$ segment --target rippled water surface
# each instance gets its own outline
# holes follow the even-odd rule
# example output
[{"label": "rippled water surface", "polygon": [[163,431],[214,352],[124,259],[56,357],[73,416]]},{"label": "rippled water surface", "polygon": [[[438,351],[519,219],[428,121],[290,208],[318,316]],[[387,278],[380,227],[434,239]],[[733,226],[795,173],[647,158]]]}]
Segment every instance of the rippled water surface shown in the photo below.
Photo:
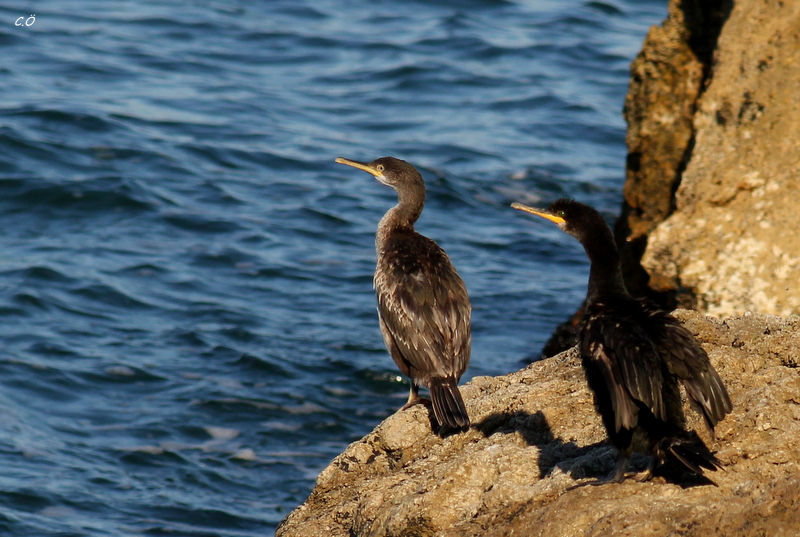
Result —
[{"label": "rippled water surface", "polygon": [[[537,355],[553,327],[572,312],[583,296],[588,265],[577,241],[508,207],[511,201],[544,202],[566,195],[594,204],[612,219],[619,207],[625,152],[621,111],[631,62],[649,26],[664,18],[664,0],[437,1],[303,0],[256,2],[87,2],[63,1],[0,3],[0,530],[0,535],[95,536],[107,535],[250,536],[272,534],[279,521],[308,495],[319,471],[340,451],[402,405],[408,390],[382,346],[371,285],[375,223],[394,202],[394,193],[362,172],[332,163],[337,155],[365,161],[391,154],[418,165],[428,183],[428,203],[417,228],[447,249],[470,290],[474,306],[473,362],[465,377],[506,374]],[[31,26],[14,26],[19,16],[33,16]]]}]

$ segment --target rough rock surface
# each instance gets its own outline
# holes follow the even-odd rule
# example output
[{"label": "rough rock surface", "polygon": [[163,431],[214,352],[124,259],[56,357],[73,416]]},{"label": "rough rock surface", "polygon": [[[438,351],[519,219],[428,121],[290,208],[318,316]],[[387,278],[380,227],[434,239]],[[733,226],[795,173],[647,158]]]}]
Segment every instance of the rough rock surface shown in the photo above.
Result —
[{"label": "rough rock surface", "polygon": [[[678,294],[686,295],[686,290],[663,285],[650,286],[650,276],[641,263],[651,232],[675,210],[675,194],[694,144],[694,116],[698,101],[711,71],[713,53],[723,24],[730,12],[731,0],[670,0],[668,7],[668,17],[662,24],[651,28],[639,53],[631,64],[631,77],[623,114],[628,125],[626,140],[628,150],[622,211],[614,227],[614,235],[621,256],[623,276],[629,292],[636,297],[648,297],[666,309],[673,309],[678,302]],[[557,327],[542,350],[543,357],[552,356],[575,345],[582,312],[582,306],[571,318]],[[693,304],[694,296],[690,292],[679,301],[687,305]]]},{"label": "rough rock surface", "polygon": [[[749,310],[784,316],[800,313],[800,138],[800,2],[777,0],[669,0],[667,20],[651,29],[631,67],[631,81],[625,103],[628,153],[623,207],[614,229],[627,287],[634,296],[647,296],[666,308],[685,307],[717,315],[735,315]],[[558,327],[541,353],[549,357],[575,344],[578,314]]]},{"label": "rough rock surface", "polygon": [[647,483],[633,482],[567,490],[579,478],[609,474],[617,460],[614,452],[605,442],[605,434],[594,408],[574,349],[501,378],[478,377],[462,389],[474,427],[467,432],[442,438],[432,434],[427,408],[420,406],[394,414],[363,439],[352,444],[321,473],[311,497],[287,517],[278,530],[278,537],[331,536],[547,536],[634,535],[638,537],[670,535],[700,536],[711,535],[798,535],[800,526],[800,316],[787,319],[763,315],[747,315],[722,321],[681,309],[675,314],[697,335],[730,390],[735,411],[718,425],[716,442],[706,436],[698,416],[687,409],[687,417],[726,467],[711,475],[719,487],[686,480],[684,475],[668,473]]},{"label": "rough rock surface", "polygon": [[778,318],[763,313],[789,315],[800,310],[800,2],[781,0],[670,0],[668,21],[651,31],[632,69],[632,81],[625,112],[629,124],[626,202],[615,232],[625,260],[626,281],[636,295],[646,294],[648,286],[683,304],[719,315],[759,311],[723,321],[680,309],[676,314],[700,339],[731,392],[735,411],[718,425],[716,440],[709,439],[697,415],[687,409],[689,423],[717,453],[726,470],[710,474],[717,487],[668,472],[648,483],[629,482],[568,490],[579,478],[609,474],[617,460],[595,411],[574,349],[501,378],[478,377],[462,389],[474,426],[467,432],[442,438],[432,434],[428,410],[420,406],[392,415],[363,439],[351,445],[320,474],[314,492],[278,527],[278,537],[331,536],[591,536],[612,535],[644,537],[668,535],[800,536],[800,317]]},{"label": "rough rock surface", "polygon": [[712,56],[722,25],[730,10],[730,2],[725,0],[674,0],[669,3],[667,19],[659,26],[652,27],[631,67],[631,78],[625,102],[624,115],[628,128],[626,139],[628,150],[622,212],[615,226],[615,234],[623,263],[623,272],[627,286],[634,295],[669,301],[667,296],[654,296],[648,286],[649,277],[640,264],[650,232],[675,210],[674,194],[693,146],[694,136],[693,118],[698,100],[711,70]]},{"label": "rough rock surface", "polygon": [[[642,264],[650,275],[650,286],[656,290],[675,293],[679,304],[716,315],[740,314],[748,310],[784,316],[800,311],[800,140],[800,2],[776,0],[737,0],[732,6],[717,39],[711,69],[693,115],[693,136],[675,200],[676,210],[649,235]],[[625,196],[630,188],[640,197],[649,195],[647,190],[637,189],[629,180]],[[682,118],[674,124],[679,133],[688,130]],[[673,135],[656,137],[669,144]],[[649,110],[651,124],[656,116],[657,109]],[[672,1],[671,11],[682,2]]]}]

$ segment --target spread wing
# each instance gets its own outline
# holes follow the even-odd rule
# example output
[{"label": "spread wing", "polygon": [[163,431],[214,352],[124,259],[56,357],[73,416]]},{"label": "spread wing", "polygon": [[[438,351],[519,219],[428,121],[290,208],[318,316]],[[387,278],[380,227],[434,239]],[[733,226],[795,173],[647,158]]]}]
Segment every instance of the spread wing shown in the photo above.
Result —
[{"label": "spread wing", "polygon": [[[606,304],[599,303],[588,307],[585,316],[585,322],[581,335],[581,350],[590,385],[595,392],[598,407],[609,406],[613,414],[615,431],[636,426],[638,422],[639,405],[645,406],[659,419],[667,421],[667,412],[663,396],[663,379],[659,356],[638,319],[627,312],[617,310]],[[601,401],[601,397],[607,397],[609,401]]]},{"label": "spread wing", "polygon": [[385,251],[380,252],[374,280],[382,326],[389,335],[397,350],[419,377],[426,379],[432,376],[440,376],[460,378],[468,365],[470,352],[470,320],[471,308],[466,288],[443,250],[431,240],[415,233],[399,237],[389,243]]},{"label": "spread wing", "polygon": [[707,354],[692,334],[676,319],[665,312],[658,310],[653,304],[643,303],[650,317],[654,321],[649,331],[669,372],[675,375],[684,384],[691,407],[702,416],[712,436],[715,425],[732,411],[732,404],[725,385],[710,362]]}]

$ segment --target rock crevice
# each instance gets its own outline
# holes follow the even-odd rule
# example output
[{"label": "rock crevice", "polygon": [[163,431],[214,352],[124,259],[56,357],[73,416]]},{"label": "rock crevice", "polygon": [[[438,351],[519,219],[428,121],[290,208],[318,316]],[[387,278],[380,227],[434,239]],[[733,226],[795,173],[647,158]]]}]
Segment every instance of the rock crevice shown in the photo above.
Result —
[{"label": "rock crevice", "polygon": [[[664,306],[680,305],[716,315],[737,315],[749,310],[784,316],[800,312],[800,215],[796,207],[800,192],[800,49],[800,3],[775,0],[741,0],[736,3],[671,1],[669,16],[662,27],[651,30],[643,50],[632,66],[632,83],[626,103],[629,153],[624,209],[615,231],[625,253],[629,286],[640,295],[661,296]],[[705,35],[706,43],[690,44]],[[649,288],[640,287],[646,279]]]},{"label": "rock crevice", "polygon": [[628,126],[626,141],[628,148],[623,207],[615,228],[615,234],[620,249],[627,286],[635,296],[648,296],[668,307],[675,304],[675,296],[655,293],[648,285],[649,277],[639,262],[647,246],[647,238],[654,228],[675,211],[675,194],[695,145],[695,129],[693,121],[698,102],[712,74],[712,58],[722,27],[732,8],[731,0],[704,1],[700,0],[682,0],[669,2],[668,16],[662,25],[653,27],[645,39],[642,50],[631,65],[631,78],[623,112]]},{"label": "rock crevice", "polygon": [[[641,51],[631,65],[631,80],[625,106],[628,152],[623,207],[614,229],[627,287],[634,296],[651,298],[667,310],[679,306],[725,317],[750,311],[786,316],[800,313],[800,210],[796,210],[800,189],[800,3],[777,0],[670,0],[667,20],[649,31]],[[579,313],[558,328],[542,352],[549,357],[574,344]]]}]

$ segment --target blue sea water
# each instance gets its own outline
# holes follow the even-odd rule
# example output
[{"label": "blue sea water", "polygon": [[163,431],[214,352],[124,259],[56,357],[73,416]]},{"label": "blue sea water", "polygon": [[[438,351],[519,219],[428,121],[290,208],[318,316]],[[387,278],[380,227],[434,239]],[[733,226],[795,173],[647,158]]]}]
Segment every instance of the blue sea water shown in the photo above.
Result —
[{"label": "blue sea water", "polygon": [[362,172],[334,164],[337,155],[364,161],[389,154],[417,164],[428,184],[428,203],[417,228],[446,248],[470,290],[473,307],[473,363],[464,378],[512,372],[537,355],[555,325],[572,313],[583,297],[588,265],[575,240],[508,207],[511,202],[544,203],[565,195],[593,204],[612,220],[620,207],[625,155],[622,107],[631,62],[649,28],[667,12],[664,0],[406,0],[275,0],[249,3],[202,0],[184,2],[17,1],[0,3],[0,515],[0,536],[270,536],[281,519],[308,496],[318,473],[332,458],[404,403],[408,387],[382,347],[372,286],[374,228],[395,194]]}]

